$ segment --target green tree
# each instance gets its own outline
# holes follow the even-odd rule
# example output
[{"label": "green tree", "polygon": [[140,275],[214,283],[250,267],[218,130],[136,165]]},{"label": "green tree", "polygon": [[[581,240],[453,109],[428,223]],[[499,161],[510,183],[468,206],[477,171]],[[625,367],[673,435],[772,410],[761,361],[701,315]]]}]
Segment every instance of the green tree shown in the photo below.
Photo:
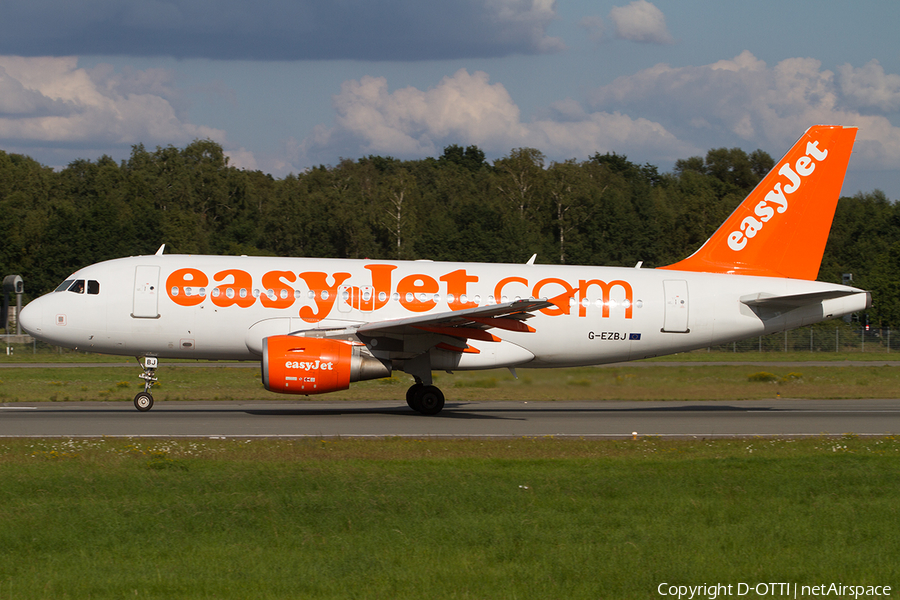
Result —
[{"label": "green tree", "polygon": [[541,152],[533,148],[516,148],[509,155],[495,162],[493,167],[497,172],[497,189],[506,202],[521,219],[528,217],[538,210],[544,192],[545,174],[543,169],[546,158]]},{"label": "green tree", "polygon": [[415,179],[404,167],[393,170],[390,174],[382,176],[379,180],[377,198],[378,221],[387,232],[389,237],[392,257],[398,259],[415,258],[414,245],[416,226],[416,214],[419,195]]},{"label": "green tree", "polygon": [[0,152],[0,241],[0,276],[11,274],[21,274],[25,280],[27,293],[37,293],[54,285],[61,269],[56,263],[57,257],[46,256],[47,224],[55,193],[53,188],[55,175],[52,170],[25,156]]},{"label": "green tree", "polygon": [[485,160],[485,154],[477,146],[473,145],[468,146],[464,149],[460,146],[455,144],[445,147],[442,155],[439,159],[439,163],[448,163],[457,165],[473,172],[490,167]]},{"label": "green tree", "polygon": [[561,163],[552,163],[547,174],[548,181],[547,188],[554,215],[553,222],[557,231],[559,264],[566,264],[567,239],[570,247],[573,242],[572,238],[576,237],[576,245],[579,230],[598,208],[598,201],[610,184],[602,181],[602,170],[594,163],[579,164],[572,159]]}]

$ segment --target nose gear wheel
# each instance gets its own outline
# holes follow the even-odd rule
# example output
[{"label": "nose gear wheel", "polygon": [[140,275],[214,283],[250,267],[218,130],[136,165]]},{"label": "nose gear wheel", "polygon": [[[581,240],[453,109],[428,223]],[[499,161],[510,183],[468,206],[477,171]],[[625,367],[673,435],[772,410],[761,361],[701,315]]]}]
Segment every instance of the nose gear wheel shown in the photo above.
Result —
[{"label": "nose gear wheel", "polygon": [[158,364],[158,358],[147,356],[142,363],[140,358],[137,359],[143,370],[143,371],[138,377],[145,381],[145,386],[144,391],[140,392],[135,396],[134,401],[135,408],[139,411],[144,412],[148,411],[152,408],[154,400],[150,391],[153,385],[158,380],[155,374]]}]

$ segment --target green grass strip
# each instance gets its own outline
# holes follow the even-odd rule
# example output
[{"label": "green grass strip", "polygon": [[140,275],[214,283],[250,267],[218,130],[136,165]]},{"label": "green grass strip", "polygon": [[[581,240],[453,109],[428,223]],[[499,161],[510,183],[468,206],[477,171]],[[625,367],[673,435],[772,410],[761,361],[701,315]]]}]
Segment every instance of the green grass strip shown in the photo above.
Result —
[{"label": "green grass strip", "polygon": [[370,441],[180,440],[176,441],[72,440],[4,440],[0,451],[0,598],[656,598],[659,583],[688,585],[766,581],[816,585],[836,581],[865,585],[900,585],[900,441],[894,437],[859,439],[849,436],[842,439],[667,441],[650,438],[617,442],[544,439],[431,441],[401,440]]},{"label": "green grass strip", "polygon": [[[893,366],[788,366],[784,367],[743,365],[707,366],[654,366],[588,367],[560,369],[519,369],[517,380],[506,370],[499,370],[434,374],[435,384],[442,388],[449,401],[517,400],[522,401],[609,400],[725,400],[791,398],[831,399],[895,397],[900,386],[900,369]],[[264,390],[259,368],[209,367],[187,367],[171,364],[157,371],[161,382],[152,389],[155,400],[260,401],[311,400],[389,400],[401,403],[412,378],[402,372],[386,379],[354,383],[349,390],[311,397],[277,395]],[[74,368],[50,367],[40,369],[14,367],[0,369],[0,403],[37,402],[118,401],[130,403],[144,383],[136,377],[140,370],[108,367]]]}]

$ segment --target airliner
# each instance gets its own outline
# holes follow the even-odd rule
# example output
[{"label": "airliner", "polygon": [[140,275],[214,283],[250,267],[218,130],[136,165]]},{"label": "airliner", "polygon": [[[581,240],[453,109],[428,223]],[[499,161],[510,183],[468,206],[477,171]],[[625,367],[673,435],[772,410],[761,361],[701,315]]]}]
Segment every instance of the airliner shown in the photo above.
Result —
[{"label": "airliner", "polygon": [[595,365],[676,353],[803,326],[866,309],[872,304],[869,291],[816,280],[857,129],[843,126],[813,126],[794,145],[700,249],[682,261],[658,268],[538,265],[533,258],[523,264],[182,255],[163,253],[110,260],[78,269],[53,291],[29,303],[19,315],[23,329],[38,340],[83,351],[137,357],[145,384],[133,401],[139,411],[151,410],[159,359],[259,360],[264,388],[277,393],[311,395],[347,389],[352,382],[388,377],[400,370],[414,379],[405,396],[408,407],[424,415],[436,415],[444,408],[444,394],[433,382],[432,372],[503,368],[544,368]]}]

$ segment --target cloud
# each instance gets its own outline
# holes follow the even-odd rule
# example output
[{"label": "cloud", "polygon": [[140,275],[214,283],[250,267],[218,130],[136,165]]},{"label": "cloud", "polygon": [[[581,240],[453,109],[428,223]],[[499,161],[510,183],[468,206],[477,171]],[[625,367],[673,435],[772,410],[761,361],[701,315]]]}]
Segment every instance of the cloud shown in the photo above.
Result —
[{"label": "cloud", "polygon": [[615,28],[615,34],[618,38],[641,43],[660,44],[670,44],[674,42],[667,29],[664,15],[661,10],[646,0],[636,0],[627,6],[615,7],[610,11],[609,17]]},{"label": "cloud", "polygon": [[764,148],[779,157],[808,127],[817,124],[835,124],[860,127],[851,168],[861,170],[896,170],[900,165],[900,132],[882,112],[900,108],[900,80],[872,62],[859,69],[846,65],[834,72],[822,68],[819,60],[792,57],[770,67],[747,50],[736,57],[701,66],[677,67],[661,64],[618,79],[594,91],[585,104],[569,98],[557,102],[530,118],[524,117],[502,83],[491,83],[486,73],[461,70],[425,91],[409,87],[390,92],[387,79],[369,77],[345,82],[333,101],[336,115],[332,126],[319,125],[307,138],[289,143],[289,164],[295,169],[319,163],[333,164],[337,158],[379,154],[411,159],[437,155],[449,144],[476,144],[490,156],[498,157],[517,147],[536,147],[554,161],[612,151],[663,166],[716,147]]},{"label": "cloud", "polygon": [[173,87],[170,74],[161,69],[115,71],[107,65],[90,70],[78,68],[76,58],[27,58],[3,56],[0,60],[0,147],[10,151],[27,153],[40,160],[45,150],[64,148],[92,156],[93,150],[126,149],[135,144],[184,145],[198,138],[210,138],[222,143],[226,141],[223,131],[186,122],[183,110],[184,103],[179,92]]},{"label": "cloud", "polygon": [[323,2],[316,0],[219,0],[213,3],[196,0],[86,0],[74,3],[68,0],[32,0],[5,5],[0,26],[0,54],[31,56],[108,55],[260,60],[307,60],[338,59],[402,61],[490,57],[555,52],[564,48],[561,40],[546,35],[547,26],[557,18],[554,0],[449,0],[439,3],[404,0]]},{"label": "cloud", "polygon": [[900,109],[900,75],[894,74],[886,74],[877,60],[872,60],[860,69],[854,69],[849,63],[838,67],[839,79],[841,91],[848,104],[860,109],[874,109],[886,112],[894,112]]},{"label": "cloud", "polygon": [[339,94],[334,97],[336,116],[333,128],[320,126],[303,141],[291,143],[291,163],[296,164],[333,163],[336,156],[356,156],[374,153],[402,158],[418,158],[440,154],[442,148],[451,144],[476,145],[489,154],[499,156],[516,147],[536,147],[553,160],[561,160],[575,156],[584,158],[596,152],[608,152],[663,155],[672,160],[698,150],[693,146],[679,141],[661,125],[642,118],[633,119],[620,112],[587,113],[574,101],[560,101],[535,120],[523,121],[518,107],[502,84],[489,82],[488,74],[479,71],[471,74],[463,69],[445,78],[433,88],[423,91],[410,87],[389,92],[386,78],[365,77],[344,83]]},{"label": "cloud", "polygon": [[880,110],[895,110],[900,104],[900,77],[885,74],[876,62],[859,69],[844,65],[837,73],[822,69],[820,61],[808,58],[788,58],[771,67],[746,50],[735,58],[703,66],[677,67],[660,64],[632,75],[619,78],[594,92],[589,102],[592,109],[606,112],[621,111],[626,114],[640,116],[661,125],[680,139],[703,148],[727,146],[760,147],[782,152],[806,129],[813,124],[835,124],[859,127],[852,165],[864,165],[868,169],[897,169],[900,165],[900,132]]}]

